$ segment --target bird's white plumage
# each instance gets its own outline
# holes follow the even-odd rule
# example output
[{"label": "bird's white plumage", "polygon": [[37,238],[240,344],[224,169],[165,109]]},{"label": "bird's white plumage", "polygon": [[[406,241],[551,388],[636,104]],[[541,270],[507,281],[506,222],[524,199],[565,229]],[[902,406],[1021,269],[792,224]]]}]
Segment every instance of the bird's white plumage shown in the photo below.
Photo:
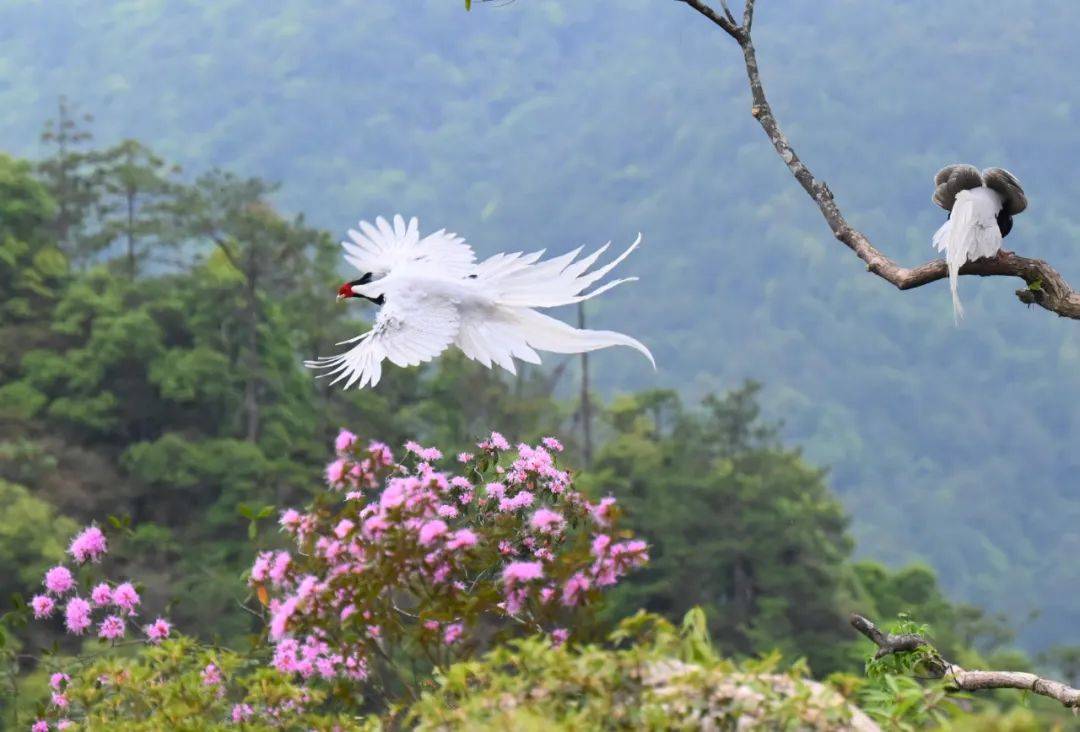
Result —
[{"label": "bird's white plumage", "polygon": [[454,234],[441,230],[420,238],[417,218],[410,219],[407,224],[401,215],[395,215],[392,226],[382,217],[377,218],[374,225],[366,221],[358,223],[359,230],[353,229],[348,230],[349,240],[342,242],[346,260],[362,272],[380,276],[404,268],[426,269],[461,276],[471,269],[475,261],[475,254],[462,238]]},{"label": "bird's white plumage", "polygon": [[958,292],[959,269],[967,262],[995,255],[1002,247],[1002,238],[997,219],[1003,203],[1002,197],[997,191],[984,186],[957,192],[951,211],[951,217],[938,229],[933,238],[933,246],[945,255],[948,268],[955,320],[959,322],[964,313]]},{"label": "bird's white plumage", "polygon": [[371,330],[345,343],[357,344],[341,355],[305,362],[309,367],[327,369],[335,383],[345,380],[345,387],[375,385],[380,379],[384,358],[400,366],[412,366],[432,359],[452,344],[458,346],[468,357],[490,367],[494,364],[516,374],[514,359],[540,364],[538,350],[559,353],[578,353],[618,345],[636,348],[656,367],[650,351],[637,340],[617,332],[578,329],[534,310],[584,301],[633,278],[615,280],[585,293],[641,243],[640,235],[630,247],[610,263],[589,271],[609,245],[579,260],[581,249],[547,260],[540,260],[544,252],[499,254],[476,264],[471,248],[458,237],[440,232],[420,239],[416,218],[407,223],[397,215],[392,226],[380,217],[374,226],[362,221],[358,231],[350,231],[351,242],[344,242],[347,259],[364,273],[370,272],[386,276],[352,288],[355,294],[386,300]]},{"label": "bird's white plumage", "polygon": [[381,363],[385,358],[399,366],[413,366],[431,360],[452,343],[458,331],[460,320],[457,310],[451,302],[427,296],[420,296],[415,298],[394,298],[381,309],[372,328],[363,334],[337,345],[358,344],[348,351],[339,355],[306,362],[309,367],[327,369],[326,376],[335,376],[333,383],[345,380],[345,389],[355,384],[361,388],[367,385],[375,386],[381,378]]}]

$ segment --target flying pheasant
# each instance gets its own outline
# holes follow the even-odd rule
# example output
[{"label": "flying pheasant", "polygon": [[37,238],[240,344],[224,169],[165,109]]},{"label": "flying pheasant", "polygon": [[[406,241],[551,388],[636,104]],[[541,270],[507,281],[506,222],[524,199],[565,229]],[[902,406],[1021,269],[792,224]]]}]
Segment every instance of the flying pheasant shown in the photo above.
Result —
[{"label": "flying pheasant", "polygon": [[307,367],[325,370],[348,387],[378,384],[385,358],[402,367],[429,361],[451,346],[457,346],[466,356],[490,368],[493,363],[515,374],[514,358],[533,364],[541,363],[537,350],[564,354],[585,352],[618,345],[635,348],[656,367],[650,351],[636,339],[616,332],[577,329],[536,310],[585,301],[634,278],[617,279],[582,294],[626,258],[641,243],[641,236],[612,262],[589,271],[609,245],[579,260],[580,249],[543,261],[543,252],[498,254],[478,263],[470,246],[457,235],[441,230],[421,238],[416,217],[407,222],[398,214],[391,224],[380,216],[373,225],[363,220],[343,244],[346,259],[363,275],[339,287],[338,298],[363,298],[381,306],[372,329],[337,345],[357,344],[342,354],[304,362]]}]

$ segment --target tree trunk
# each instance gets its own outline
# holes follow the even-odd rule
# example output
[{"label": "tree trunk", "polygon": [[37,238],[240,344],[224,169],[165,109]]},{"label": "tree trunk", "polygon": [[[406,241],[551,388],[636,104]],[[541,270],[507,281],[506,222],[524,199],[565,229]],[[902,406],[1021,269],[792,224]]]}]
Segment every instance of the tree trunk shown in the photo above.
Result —
[{"label": "tree trunk", "polygon": [[128,189],[126,198],[127,210],[127,225],[126,229],[127,251],[129,277],[134,280],[137,273],[137,267],[135,250],[134,217],[135,190]]},{"label": "tree trunk", "polygon": [[[588,470],[591,466],[592,456],[591,404],[589,392],[590,388],[589,377],[589,356],[587,352],[582,352],[581,357],[582,369],[580,403],[580,414],[582,429],[582,454],[584,467]],[[578,302],[578,327],[584,329],[586,324],[584,302]]]},{"label": "tree trunk", "polygon": [[247,322],[247,361],[244,397],[244,409],[246,422],[245,439],[250,442],[257,442],[259,436],[261,409],[259,398],[260,367],[258,349],[258,305],[255,278],[249,274],[247,288],[247,303],[245,315]]}]

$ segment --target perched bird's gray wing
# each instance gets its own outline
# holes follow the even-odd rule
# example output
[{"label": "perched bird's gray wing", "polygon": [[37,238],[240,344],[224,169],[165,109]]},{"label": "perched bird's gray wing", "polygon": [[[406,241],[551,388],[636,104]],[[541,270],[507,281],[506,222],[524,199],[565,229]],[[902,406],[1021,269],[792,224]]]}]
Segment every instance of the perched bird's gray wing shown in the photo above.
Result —
[{"label": "perched bird's gray wing", "polygon": [[399,366],[412,366],[429,361],[444,351],[454,340],[459,330],[460,320],[457,306],[445,299],[427,295],[410,297],[401,294],[391,297],[381,309],[372,328],[359,336],[339,344],[358,343],[353,348],[341,354],[305,362],[307,367],[328,370],[324,376],[337,376],[331,384],[346,379],[345,389],[356,383],[360,389],[367,385],[375,386],[381,378],[383,360],[387,359]]},{"label": "perched bird's gray wing", "polygon": [[1002,168],[992,167],[981,172],[984,185],[1000,194],[1003,199],[1002,209],[1010,216],[1014,216],[1024,211],[1027,206],[1027,198],[1017,178],[1010,172]]},{"label": "perched bird's gray wing", "polygon": [[968,164],[953,164],[941,169],[934,178],[935,190],[932,198],[933,202],[946,210],[951,211],[955,202],[956,196],[960,191],[977,188],[983,186],[983,179],[978,169]]}]

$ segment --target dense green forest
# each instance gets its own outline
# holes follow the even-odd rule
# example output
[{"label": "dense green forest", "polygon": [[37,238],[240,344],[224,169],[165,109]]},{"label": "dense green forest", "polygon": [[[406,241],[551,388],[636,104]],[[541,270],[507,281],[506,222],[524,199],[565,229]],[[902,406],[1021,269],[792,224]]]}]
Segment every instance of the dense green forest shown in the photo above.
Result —
[{"label": "dense green forest", "polygon": [[[182,167],[185,184],[215,164],[283,184],[271,197],[282,211],[299,212],[336,239],[357,218],[398,211],[465,234],[481,252],[546,247],[553,251],[645,233],[646,245],[632,263],[644,281],[594,305],[590,322],[619,325],[649,343],[662,367],[657,377],[635,362],[604,354],[595,360],[601,390],[678,387],[688,404],[751,378],[766,382],[762,407],[829,478],[851,516],[856,554],[895,563],[928,562],[954,595],[1007,614],[1027,647],[1036,651],[1072,635],[1080,610],[1060,588],[1077,584],[1080,506],[1075,494],[1077,420],[1072,405],[1080,394],[1080,336],[1070,324],[1015,305],[1008,281],[963,281],[968,322],[954,329],[944,285],[901,295],[868,276],[836,244],[752,123],[738,55],[723,35],[679,4],[660,0],[626,0],[615,13],[604,3],[564,0],[478,4],[467,14],[457,2],[275,4],[272,11],[248,2],[15,2],[0,6],[0,131],[5,149],[25,157],[47,159],[55,145],[38,140],[62,93],[97,119],[92,128],[102,147],[136,137]],[[831,0],[763,4],[755,28],[764,75],[777,113],[805,160],[829,181],[852,220],[904,264],[923,261],[941,216],[928,200],[932,173],[954,159],[1009,167],[1022,179],[1032,202],[1006,243],[1025,254],[1048,258],[1075,281],[1077,135],[1075,2],[1025,0],[993,13],[974,0],[882,4]],[[213,378],[174,384],[178,372],[238,374],[248,346],[216,342],[216,334],[163,327],[164,311],[206,305],[229,274],[211,257],[197,287],[177,283],[156,294],[170,303],[143,304],[143,357],[154,360],[153,381],[190,396],[182,428],[227,441],[232,427],[215,421],[233,405],[202,412]],[[125,470],[156,480],[155,454],[178,448],[133,415],[126,439],[148,445],[124,456]],[[280,302],[277,327],[298,330],[308,355],[339,330],[326,310],[300,324],[289,320],[298,309]],[[105,406],[95,376],[79,386],[99,402],[49,405],[49,412],[92,422]],[[120,295],[80,282],[83,318],[105,317]],[[296,433],[280,404],[266,405],[265,433]],[[144,271],[170,273],[169,257],[155,249]],[[80,351],[78,333],[40,345]],[[267,368],[264,379],[283,378],[291,352]],[[427,419],[407,412],[395,417],[403,433]],[[166,354],[179,348],[191,368],[174,370]],[[556,393],[573,392],[569,373]],[[373,400],[397,400],[389,388]],[[206,350],[226,349],[226,362]]]}]

